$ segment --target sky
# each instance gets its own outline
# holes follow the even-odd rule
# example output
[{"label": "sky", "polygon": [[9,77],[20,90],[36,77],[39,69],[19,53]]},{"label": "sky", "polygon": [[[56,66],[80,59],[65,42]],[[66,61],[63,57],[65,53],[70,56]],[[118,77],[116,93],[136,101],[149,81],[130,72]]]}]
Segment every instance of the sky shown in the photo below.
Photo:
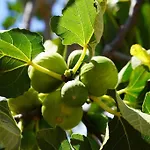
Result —
[{"label": "sky", "polygon": [[[15,2],[15,0],[0,0],[0,30],[3,30],[2,23],[9,14],[9,12],[7,8],[7,4],[5,3],[10,2]],[[56,0],[56,2],[53,8],[52,13],[54,15],[61,15],[61,12],[64,6],[65,0]],[[44,26],[43,22],[40,21],[34,17],[32,21],[31,28],[32,31],[37,31],[37,30],[39,31],[43,29],[44,27]],[[20,20],[12,27],[21,27],[21,17]]]},{"label": "sky", "polygon": [[2,25],[1,27],[2,22],[8,14],[6,4],[6,0],[0,0],[0,29],[2,29]]}]

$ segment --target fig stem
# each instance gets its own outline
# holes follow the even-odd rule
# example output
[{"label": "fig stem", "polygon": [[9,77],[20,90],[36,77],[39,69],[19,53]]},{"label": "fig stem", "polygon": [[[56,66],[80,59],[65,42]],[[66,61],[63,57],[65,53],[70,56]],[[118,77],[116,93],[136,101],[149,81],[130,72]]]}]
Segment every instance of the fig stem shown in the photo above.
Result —
[{"label": "fig stem", "polygon": [[91,99],[103,109],[108,112],[118,117],[122,116],[121,115],[120,112],[115,112],[117,111],[113,110],[104,103],[102,102],[100,98],[94,96],[90,96]]},{"label": "fig stem", "polygon": [[108,101],[110,101],[114,104],[116,104],[115,100],[111,97],[107,95],[104,95],[101,97]]},{"label": "fig stem", "polygon": [[39,71],[49,75],[57,79],[62,81],[62,75],[59,74],[47,69],[48,68],[45,68],[31,61],[28,63],[30,65]]},{"label": "fig stem", "polygon": [[79,68],[83,61],[86,54],[87,48],[87,46],[84,46],[83,49],[82,53],[79,59],[76,64],[73,68],[72,70],[73,74],[75,74]]},{"label": "fig stem", "polygon": [[126,90],[124,89],[120,89],[122,90],[117,91],[117,94],[122,95],[120,94],[126,93]]}]

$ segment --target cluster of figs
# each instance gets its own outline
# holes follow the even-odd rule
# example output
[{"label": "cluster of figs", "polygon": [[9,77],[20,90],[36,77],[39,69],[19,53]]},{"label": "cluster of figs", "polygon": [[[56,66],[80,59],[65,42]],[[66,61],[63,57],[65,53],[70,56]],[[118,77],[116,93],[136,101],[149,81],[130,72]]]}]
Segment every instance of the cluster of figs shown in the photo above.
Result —
[{"label": "cluster of figs", "polygon": [[[88,60],[88,54],[86,54],[85,58],[81,66],[76,73],[70,78],[61,81],[43,72],[38,70],[32,66],[29,66],[28,73],[31,80],[31,87],[29,91],[25,92],[23,96],[18,96],[22,99],[26,96],[32,103],[32,107],[36,105],[37,106],[41,104],[42,105],[41,110],[43,116],[47,123],[53,127],[58,126],[65,130],[71,129],[77,125],[82,120],[83,112],[82,105],[86,103],[90,96],[94,96],[99,97],[105,94],[108,89],[113,89],[116,87],[118,80],[118,73],[117,69],[115,65],[109,58],[102,56],[95,56]],[[43,52],[38,55],[34,58],[33,62],[44,68],[59,74],[64,77],[66,71],[73,68],[76,64],[78,60],[82,53],[82,50],[74,50],[69,56],[66,62],[62,56],[58,53],[54,52]],[[16,107],[13,101],[17,101],[16,98],[10,98],[9,103],[14,112],[22,113],[23,108],[22,110],[21,106],[29,108],[28,104],[23,104],[17,108],[13,108]],[[33,92],[35,96],[36,102],[33,102],[30,97]]]}]

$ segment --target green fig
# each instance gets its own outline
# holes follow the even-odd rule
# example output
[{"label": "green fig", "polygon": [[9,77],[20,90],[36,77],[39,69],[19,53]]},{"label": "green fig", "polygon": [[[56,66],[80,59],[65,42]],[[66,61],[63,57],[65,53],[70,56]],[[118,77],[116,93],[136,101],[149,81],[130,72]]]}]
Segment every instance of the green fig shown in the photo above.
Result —
[{"label": "green fig", "polygon": [[47,95],[43,101],[42,109],[42,113],[43,117],[48,123],[49,124],[53,127],[55,127],[59,122],[60,120],[61,122],[61,95],[59,90],[52,92]]},{"label": "green fig", "polygon": [[74,107],[82,106],[87,100],[88,96],[88,91],[85,86],[81,81],[77,80],[73,80],[71,81],[67,81],[69,82],[65,83],[61,90],[61,95],[62,99],[66,105],[68,105]]},{"label": "green fig", "polygon": [[97,96],[99,96],[98,97],[103,95],[106,94],[107,90],[109,89],[113,89],[116,87],[118,80],[118,73],[117,69],[115,65],[109,58],[102,56],[94,56],[89,63],[86,64],[82,66],[80,74],[80,79],[87,88],[90,95]]},{"label": "green fig", "polygon": [[[72,51],[68,57],[67,62],[67,64],[71,70],[74,66],[75,66],[81,55],[83,50],[76,50]],[[87,62],[88,61],[88,57],[89,57],[87,53],[84,58],[83,62]]]},{"label": "green fig", "polygon": [[[44,93],[48,93],[57,89],[62,83],[63,82],[49,75],[39,71],[34,68],[35,67],[29,66],[28,73],[31,80],[31,84],[33,88],[39,92]],[[66,69],[67,69],[67,65],[65,61],[61,55],[57,53],[51,52],[53,53],[43,52],[36,56],[36,58],[32,61],[35,63],[49,70],[59,74],[62,75],[63,75]]]},{"label": "green fig", "polygon": [[79,123],[82,119],[83,113],[82,107],[70,107],[64,104],[62,104],[61,107],[61,112],[63,116],[63,121],[58,124],[58,127],[59,125],[62,129],[67,130],[68,130],[78,125]]},{"label": "green fig", "polygon": [[15,98],[12,98],[8,99],[8,104],[10,108],[10,110],[16,114],[18,114],[33,110],[34,109],[41,105],[41,102],[39,98],[38,97],[38,92],[36,91],[32,88],[31,88],[22,95]]},{"label": "green fig", "polygon": [[59,126],[63,129],[65,130],[70,129],[74,127],[81,121],[83,113],[82,108],[83,107],[70,107],[64,104],[61,98],[60,89],[49,94],[45,99],[43,103],[42,110],[42,114],[45,120],[53,127]]}]

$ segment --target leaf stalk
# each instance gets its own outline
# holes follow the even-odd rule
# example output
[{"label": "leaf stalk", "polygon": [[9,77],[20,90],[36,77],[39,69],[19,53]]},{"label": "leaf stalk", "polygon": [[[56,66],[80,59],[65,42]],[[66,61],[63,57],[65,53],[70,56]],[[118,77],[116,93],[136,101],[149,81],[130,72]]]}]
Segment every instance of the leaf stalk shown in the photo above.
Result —
[{"label": "leaf stalk", "polygon": [[82,53],[79,59],[76,64],[72,70],[73,74],[75,74],[81,65],[85,57],[87,50],[87,46],[84,46],[83,49]]},{"label": "leaf stalk", "polygon": [[122,116],[121,115],[120,112],[117,112],[109,107],[104,103],[102,102],[100,98],[94,96],[90,96],[91,99],[103,109],[108,112],[118,117]]}]

